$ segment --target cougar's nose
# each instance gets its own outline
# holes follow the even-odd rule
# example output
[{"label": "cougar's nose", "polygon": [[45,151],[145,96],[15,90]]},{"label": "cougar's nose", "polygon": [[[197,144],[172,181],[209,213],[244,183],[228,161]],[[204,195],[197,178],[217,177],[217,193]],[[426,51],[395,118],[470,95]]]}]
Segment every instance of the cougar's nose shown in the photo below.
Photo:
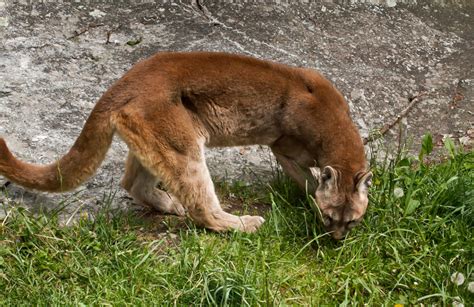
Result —
[{"label": "cougar's nose", "polygon": [[338,230],[336,230],[331,233],[332,237],[336,240],[340,240],[344,238],[346,234],[346,231]]}]

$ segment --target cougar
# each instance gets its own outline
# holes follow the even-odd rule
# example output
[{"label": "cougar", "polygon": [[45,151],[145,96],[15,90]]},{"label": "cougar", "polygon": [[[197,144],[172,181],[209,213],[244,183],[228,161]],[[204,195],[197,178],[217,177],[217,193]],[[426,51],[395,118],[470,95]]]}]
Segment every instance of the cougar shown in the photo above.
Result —
[{"label": "cougar", "polygon": [[[188,214],[195,223],[215,231],[238,230],[246,232],[255,232],[265,220],[259,216],[238,216],[225,212],[221,207],[205,161],[204,147],[237,146],[260,144],[269,146],[285,172],[302,188],[313,194],[322,217],[325,228],[336,239],[340,239],[362,219],[368,204],[368,190],[373,175],[368,171],[362,140],[350,117],[348,106],[340,92],[318,72],[310,69],[295,67],[235,54],[207,52],[162,52],[138,63],[108,89],[96,104],[86,122],[82,131],[69,152],[57,161],[47,165],[38,165],[21,161],[12,155],[3,138],[0,138],[0,174],[25,188],[53,192],[61,192],[73,189],[92,176],[103,161],[115,133],[128,145],[129,151],[122,185],[138,203],[151,206],[165,213],[181,215]],[[166,188],[166,192],[158,188],[158,183]]]}]

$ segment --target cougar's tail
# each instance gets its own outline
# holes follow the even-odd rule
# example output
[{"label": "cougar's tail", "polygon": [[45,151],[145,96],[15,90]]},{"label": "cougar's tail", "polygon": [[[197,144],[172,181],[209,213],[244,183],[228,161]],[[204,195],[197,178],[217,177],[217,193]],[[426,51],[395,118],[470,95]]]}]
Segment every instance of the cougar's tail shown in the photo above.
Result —
[{"label": "cougar's tail", "polygon": [[27,188],[44,191],[55,192],[61,192],[73,189],[93,175],[105,157],[107,151],[111,144],[114,132],[114,128],[110,121],[111,113],[107,107],[104,108],[104,101],[99,101],[87,120],[83,129],[80,135],[68,153],[54,163],[46,165],[40,165],[27,163],[19,160],[12,155],[5,142],[4,139],[0,138],[0,174],[12,181]]}]

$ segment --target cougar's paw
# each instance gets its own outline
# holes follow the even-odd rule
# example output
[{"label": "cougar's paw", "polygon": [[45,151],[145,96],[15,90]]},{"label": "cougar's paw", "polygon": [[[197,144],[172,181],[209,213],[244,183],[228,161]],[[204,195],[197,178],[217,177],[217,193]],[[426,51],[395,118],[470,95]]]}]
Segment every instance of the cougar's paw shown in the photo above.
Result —
[{"label": "cougar's paw", "polygon": [[197,222],[201,225],[205,227],[214,231],[221,232],[232,230],[236,230],[250,233],[254,232],[262,225],[265,220],[259,216],[252,216],[248,215],[244,216],[238,216],[219,210],[208,216],[202,216],[196,215],[196,212],[191,212],[191,217]]},{"label": "cougar's paw", "polygon": [[178,202],[179,203],[153,203],[152,205],[153,209],[154,209],[162,213],[167,214],[180,216],[184,216],[186,215],[186,211],[184,207]]},{"label": "cougar's paw", "polygon": [[145,207],[152,208],[165,214],[169,214],[181,216],[184,216],[186,213],[184,206],[180,203],[178,199],[171,194],[156,188],[151,189],[153,190],[133,189],[130,193],[136,203]]},{"label": "cougar's paw", "polygon": [[184,216],[186,215],[186,211],[183,205],[179,202],[173,202],[172,206],[170,207],[168,212],[169,214],[173,214],[179,216]]},{"label": "cougar's paw", "polygon": [[255,216],[245,215],[247,216],[243,216],[239,217],[241,222],[243,226],[241,230],[248,233],[252,233],[256,231],[265,221],[264,217],[259,216]]},{"label": "cougar's paw", "polygon": [[172,195],[165,192],[157,189],[154,194],[154,200],[151,205],[157,210],[167,214],[171,214],[180,216],[184,216],[186,213],[184,206]]}]

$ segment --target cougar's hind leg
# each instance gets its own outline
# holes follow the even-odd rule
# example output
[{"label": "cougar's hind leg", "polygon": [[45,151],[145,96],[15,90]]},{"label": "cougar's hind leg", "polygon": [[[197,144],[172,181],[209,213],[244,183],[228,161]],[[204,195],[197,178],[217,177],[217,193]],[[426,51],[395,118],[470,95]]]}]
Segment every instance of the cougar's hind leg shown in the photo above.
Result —
[{"label": "cougar's hind leg", "polygon": [[124,177],[122,181],[122,185],[134,199],[139,204],[151,207],[161,212],[168,214],[172,214],[181,216],[185,214],[185,210],[182,204],[171,194],[158,188],[159,179],[153,175],[145,168],[141,164],[130,152],[126,164],[126,168]]},{"label": "cougar's hind leg", "polygon": [[[161,179],[168,190],[180,200],[195,223],[215,231],[225,231],[231,229],[252,232],[258,229],[265,220],[259,216],[236,216],[225,212],[221,207],[214,188],[204,157],[204,138],[198,134],[195,125],[184,107],[180,104],[170,103],[164,108],[158,103],[147,103],[146,106],[135,105],[124,109],[114,115],[113,122],[118,132],[143,167],[148,170],[150,174]],[[138,111],[141,107],[147,109],[146,117]]]}]

